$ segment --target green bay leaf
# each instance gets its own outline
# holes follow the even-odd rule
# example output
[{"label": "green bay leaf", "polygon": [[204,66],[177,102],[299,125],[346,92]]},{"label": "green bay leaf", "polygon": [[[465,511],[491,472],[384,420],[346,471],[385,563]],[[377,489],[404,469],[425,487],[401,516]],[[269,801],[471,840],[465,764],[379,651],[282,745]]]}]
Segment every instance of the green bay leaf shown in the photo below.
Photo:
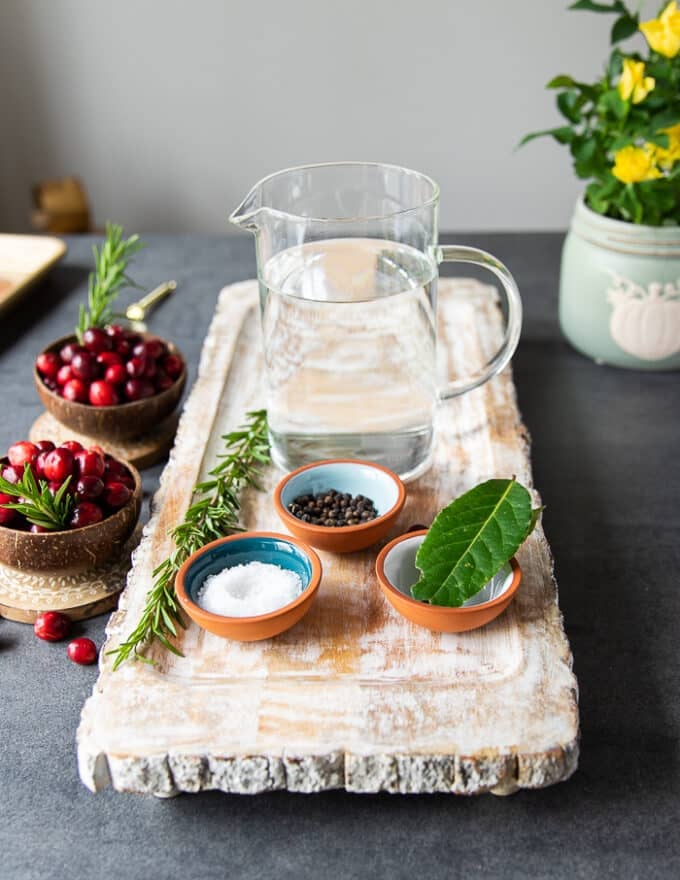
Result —
[{"label": "green bay leaf", "polygon": [[441,511],[435,519],[416,555],[416,565],[422,575],[411,591],[414,598],[445,606],[458,607],[475,594],[507,563],[531,532],[540,514],[540,509],[532,511],[530,493],[514,479],[491,479],[475,487],[458,498]]}]

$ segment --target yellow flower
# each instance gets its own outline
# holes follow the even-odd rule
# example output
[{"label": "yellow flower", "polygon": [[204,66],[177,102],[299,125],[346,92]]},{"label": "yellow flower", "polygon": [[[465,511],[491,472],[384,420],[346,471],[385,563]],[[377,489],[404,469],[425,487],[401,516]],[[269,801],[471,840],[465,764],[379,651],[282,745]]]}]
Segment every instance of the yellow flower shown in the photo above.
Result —
[{"label": "yellow flower", "polygon": [[661,171],[654,165],[654,153],[647,145],[639,147],[627,146],[616,152],[614,157],[615,161],[612,172],[617,179],[626,184],[635,183],[656,179],[662,176]]},{"label": "yellow flower", "polygon": [[669,136],[669,143],[668,147],[656,147],[655,154],[655,159],[662,168],[666,170],[670,169],[674,163],[680,159],[680,123],[668,128],[661,131]]},{"label": "yellow flower", "polygon": [[631,59],[624,59],[622,75],[618,86],[618,90],[621,98],[626,101],[632,98],[633,104],[637,104],[643,101],[647,96],[655,87],[655,78],[644,76],[645,66],[644,62],[638,62]]},{"label": "yellow flower", "polygon": [[677,0],[672,0],[665,8],[658,19],[654,19],[641,23],[639,27],[645,36],[651,49],[669,58],[675,57],[680,51],[680,12],[678,8]]}]

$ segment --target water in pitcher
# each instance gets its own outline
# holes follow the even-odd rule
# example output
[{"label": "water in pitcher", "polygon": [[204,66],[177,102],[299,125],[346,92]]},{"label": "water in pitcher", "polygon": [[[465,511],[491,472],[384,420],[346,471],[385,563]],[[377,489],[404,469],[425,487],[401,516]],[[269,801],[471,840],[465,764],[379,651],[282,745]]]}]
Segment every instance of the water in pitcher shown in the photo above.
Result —
[{"label": "water in pitcher", "polygon": [[406,478],[426,467],[432,442],[432,421],[437,398],[435,387],[435,326],[436,266],[425,254],[407,245],[379,239],[344,238],[319,241],[283,250],[265,264],[260,280],[268,389],[267,402],[273,461],[287,470],[315,460],[337,457],[360,458],[382,463]]}]

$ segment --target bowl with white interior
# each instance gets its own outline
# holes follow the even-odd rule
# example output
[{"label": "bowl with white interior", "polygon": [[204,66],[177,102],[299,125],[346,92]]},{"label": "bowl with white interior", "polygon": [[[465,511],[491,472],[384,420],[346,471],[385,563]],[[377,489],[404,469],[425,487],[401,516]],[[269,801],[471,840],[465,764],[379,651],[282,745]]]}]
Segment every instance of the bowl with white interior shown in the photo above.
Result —
[{"label": "bowl with white interior", "polygon": [[522,574],[519,564],[514,557],[475,595],[470,598],[460,607],[442,606],[412,598],[411,587],[417,583],[420,573],[416,566],[416,555],[427,534],[427,529],[401,535],[385,546],[377,557],[376,572],[382,592],[396,611],[415,624],[437,632],[464,632],[482,627],[503,613],[512,601],[520,585]]}]

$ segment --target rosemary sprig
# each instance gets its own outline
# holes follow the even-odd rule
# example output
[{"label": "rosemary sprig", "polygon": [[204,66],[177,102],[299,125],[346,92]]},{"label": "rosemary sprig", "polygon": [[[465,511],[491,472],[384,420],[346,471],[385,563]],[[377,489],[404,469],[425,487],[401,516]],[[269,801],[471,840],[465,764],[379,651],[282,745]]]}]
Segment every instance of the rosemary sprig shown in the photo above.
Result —
[{"label": "rosemary sprig", "polygon": [[117,224],[106,223],[106,239],[100,248],[93,247],[95,269],[88,277],[88,308],[81,304],[79,312],[79,320],[76,333],[81,344],[84,331],[91,327],[103,327],[115,317],[111,308],[121,289],[127,286],[139,289],[138,285],[129,278],[126,272],[129,263],[134,254],[144,246],[136,234],[123,240],[123,227]]},{"label": "rosemary sprig", "polygon": [[31,523],[52,531],[66,530],[69,515],[73,504],[73,497],[67,490],[72,477],[68,476],[54,495],[44,480],[37,481],[28,463],[26,463],[22,478],[14,485],[0,475],[0,492],[23,500],[15,502],[2,504],[2,507],[16,510],[24,515]]},{"label": "rosemary sprig", "polygon": [[206,544],[231,532],[239,530],[240,493],[247,487],[261,489],[258,479],[261,468],[270,462],[266,410],[247,413],[247,423],[239,429],[223,436],[226,451],[221,455],[219,464],[209,472],[209,479],[195,486],[193,500],[185,515],[184,520],[172,530],[171,535],[175,543],[175,550],[153,571],[154,583],[147,595],[145,607],[137,625],[124,642],[109,652],[115,656],[113,670],[131,658],[153,663],[140,652],[155,639],[167,649],[180,657],[182,653],[170,642],[170,638],[177,635],[177,626],[186,627],[175,593],[174,581],[177,571],[191,554]]}]

